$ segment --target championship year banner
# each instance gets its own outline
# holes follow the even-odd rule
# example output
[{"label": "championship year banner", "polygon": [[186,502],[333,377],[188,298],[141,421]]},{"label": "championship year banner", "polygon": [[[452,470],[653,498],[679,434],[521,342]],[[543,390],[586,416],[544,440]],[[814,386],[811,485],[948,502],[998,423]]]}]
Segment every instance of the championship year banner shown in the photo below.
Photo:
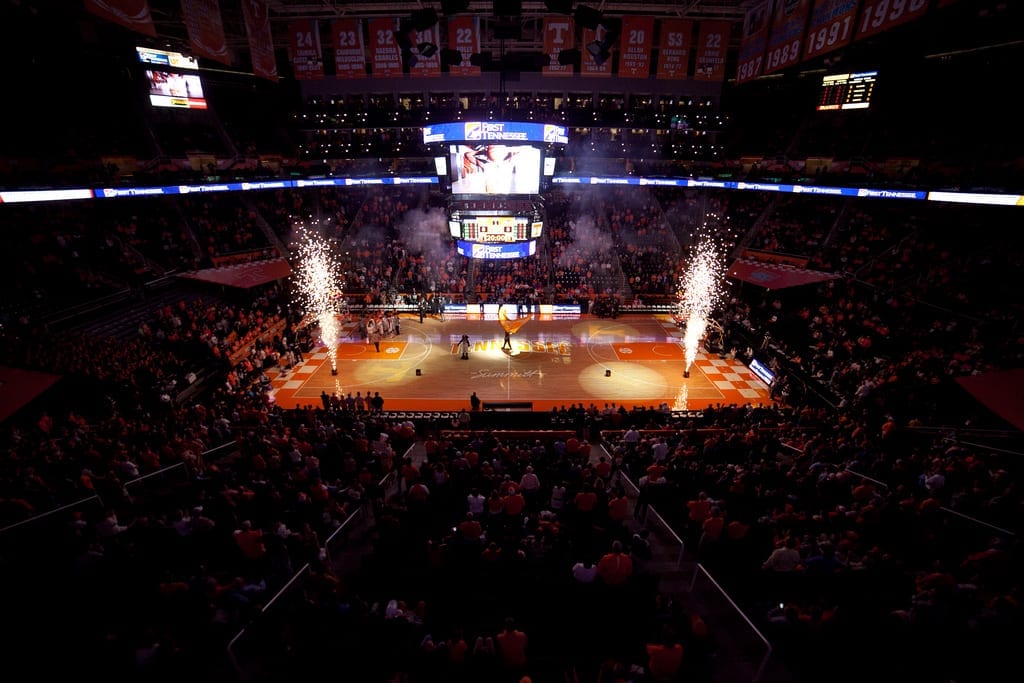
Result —
[{"label": "championship year banner", "polygon": [[450,18],[447,23],[448,43],[449,49],[458,51],[461,56],[461,63],[457,65],[449,65],[448,71],[449,75],[466,76],[478,76],[482,73],[480,67],[471,65],[470,61],[473,54],[479,54],[481,50],[480,41],[479,18],[474,16],[459,15]]},{"label": "championship year banner", "polygon": [[650,74],[651,59],[654,36],[654,18],[649,16],[623,16],[618,72],[619,77],[638,78],[648,78]]},{"label": "championship year banner", "polygon": [[703,81],[723,81],[725,77],[725,71],[727,52],[731,27],[730,21],[702,21],[699,25],[698,38],[694,76],[694,80]]},{"label": "championship year banner", "polygon": [[772,0],[764,0],[748,10],[745,16],[743,26],[743,37],[740,45],[736,77],[736,84],[745,82],[761,76],[764,72],[764,55],[767,42],[768,27],[772,9]]},{"label": "championship year banner", "polygon": [[222,19],[218,0],[180,0],[191,47],[197,55],[231,66],[231,61],[226,43]]},{"label": "championship year banner", "polygon": [[575,43],[574,28],[574,22],[571,17],[555,16],[545,16],[543,24],[543,51],[549,56],[549,65],[542,67],[542,74],[546,76],[572,76],[574,71],[573,64],[559,64],[558,58],[561,50],[573,48]]},{"label": "championship year banner", "polygon": [[332,41],[334,49],[336,78],[343,79],[361,79],[366,77],[366,58],[361,20],[353,18],[334,20],[331,25]]},{"label": "championship year banner", "polygon": [[395,38],[396,24],[396,18],[376,18],[368,21],[369,32],[371,72],[374,77],[397,77],[402,75],[402,61],[400,49]]},{"label": "championship year banner", "polygon": [[668,19],[660,21],[660,34],[656,78],[661,79],[686,79],[688,75],[688,69],[693,30],[693,22],[689,20],[677,19]]},{"label": "championship year banner", "polygon": [[294,75],[297,80],[318,80],[324,77],[322,50],[318,21],[313,19],[291,21],[288,26],[289,36],[289,49]]},{"label": "championship year banner", "polygon": [[148,0],[84,0],[85,8],[90,13],[107,21],[118,24],[129,29],[155,38],[157,34],[150,11]]},{"label": "championship year banner", "polygon": [[811,0],[778,0],[776,6],[766,53],[764,73],[770,74],[798,63],[801,57],[805,29]]},{"label": "championship year banner", "polygon": [[928,8],[929,0],[864,0],[854,39],[859,40],[873,36],[923,16]]},{"label": "championship year banner", "polygon": [[257,76],[274,81],[278,81],[278,75],[271,28],[270,23],[269,9],[266,3],[261,0],[242,0],[243,14],[248,36],[253,73]]},{"label": "championship year banner", "polygon": [[427,43],[432,44],[437,48],[431,56],[425,56],[418,51],[418,47],[414,48],[415,64],[411,65],[409,69],[410,76],[432,78],[441,76],[440,28],[438,23],[426,30],[412,33],[412,40],[414,47]]},{"label": "championship year banner", "polygon": [[807,61],[848,45],[852,40],[854,25],[860,0],[815,0],[806,35],[803,61]]},{"label": "championship year banner", "polygon": [[606,38],[607,32],[604,26],[598,25],[596,31],[592,29],[583,29],[581,32],[582,43],[584,47],[582,53],[580,73],[582,76],[595,77],[611,77],[613,60],[610,55],[602,64],[598,64],[595,59],[585,47],[595,40],[602,41]]}]

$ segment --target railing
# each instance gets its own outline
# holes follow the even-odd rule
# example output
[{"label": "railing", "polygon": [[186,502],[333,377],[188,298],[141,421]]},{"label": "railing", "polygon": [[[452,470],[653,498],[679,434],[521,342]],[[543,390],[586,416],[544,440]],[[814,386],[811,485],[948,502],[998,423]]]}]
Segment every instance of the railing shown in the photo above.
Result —
[{"label": "railing", "polygon": [[766,650],[754,675],[751,683],[757,683],[762,677],[768,662],[773,652],[773,648],[770,642],[732,598],[703,566],[699,562],[695,568],[689,589],[692,594],[698,578],[702,573],[707,579],[749,627],[757,638],[765,645]]},{"label": "railing", "polygon": [[[676,562],[676,568],[681,569],[685,552],[685,544],[683,540],[668,523],[657,511],[653,505],[648,505],[643,518],[645,527],[648,526],[648,519],[653,516],[661,525],[668,534],[678,543],[680,547]],[[639,489],[625,473],[621,470],[617,470],[616,475],[620,481],[624,483],[637,495],[639,495]]]},{"label": "railing", "polygon": [[[268,612],[271,607],[294,586],[299,579],[311,569],[310,564],[306,563],[290,578],[260,610],[229,642],[226,649],[228,658],[231,664],[240,678],[245,679],[245,673],[238,660],[234,649],[239,640],[245,635],[261,616]],[[332,570],[335,568],[330,549],[332,542],[341,535],[344,530],[348,529],[356,518],[366,513],[366,506],[371,502],[365,498],[365,504],[354,511],[326,538],[321,547],[321,554],[331,566]],[[396,471],[391,471],[378,482],[378,488],[385,492],[396,475]]]},{"label": "railing", "polygon": [[[1007,536],[1013,537],[1017,536],[1016,532],[1006,529],[966,514],[945,506],[940,506],[939,509],[946,513],[985,527]],[[845,471],[863,480],[868,481],[887,490],[891,487],[886,483],[846,467]],[[783,443],[782,445],[800,454],[803,454],[803,450],[791,445]],[[984,446],[979,447],[988,448]]]},{"label": "railing", "polygon": [[[58,507],[11,524],[0,529],[0,534],[16,528],[30,524],[50,516],[91,502],[95,500],[102,506],[102,498],[97,494],[95,494]],[[165,467],[126,482],[124,486],[131,486],[153,477],[164,474],[180,467],[185,468],[185,462],[180,462]],[[236,445],[235,441],[230,441],[201,453],[204,457],[224,449]]]}]

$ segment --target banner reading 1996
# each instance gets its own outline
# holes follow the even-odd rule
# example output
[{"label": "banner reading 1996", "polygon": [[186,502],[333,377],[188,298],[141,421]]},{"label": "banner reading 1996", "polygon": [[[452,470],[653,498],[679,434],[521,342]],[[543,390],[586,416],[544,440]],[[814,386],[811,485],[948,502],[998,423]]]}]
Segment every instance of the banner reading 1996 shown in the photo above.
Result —
[{"label": "banner reading 1996", "polygon": [[396,22],[395,18],[377,18],[369,21],[369,35],[371,68],[373,77],[397,77],[402,75],[402,61],[400,49],[395,38]]},{"label": "banner reading 1996", "polygon": [[746,14],[743,26],[743,36],[739,51],[736,79],[736,83],[742,83],[753,79],[763,74],[764,63],[763,59],[767,40],[767,34],[772,7],[772,0],[765,0],[752,7]]},{"label": "banner reading 1996", "polygon": [[769,74],[793,65],[800,61],[805,28],[811,0],[780,0],[776,5],[765,60],[764,74]]},{"label": "banner reading 1996", "polygon": [[803,60],[806,61],[831,52],[847,45],[852,41],[854,24],[860,0],[815,0],[806,35]]},{"label": "banner reading 1996", "polygon": [[366,77],[366,60],[362,27],[359,19],[338,19],[332,22],[331,27],[335,58],[336,79],[360,79]]},{"label": "banner reading 1996", "polygon": [[858,40],[875,35],[923,16],[928,8],[929,0],[903,0],[899,2],[893,2],[889,0],[864,0],[863,6],[854,39]]},{"label": "banner reading 1996", "polygon": [[116,23],[130,29],[156,38],[157,33],[153,22],[148,0],[85,0],[85,7],[87,11],[108,21]]}]

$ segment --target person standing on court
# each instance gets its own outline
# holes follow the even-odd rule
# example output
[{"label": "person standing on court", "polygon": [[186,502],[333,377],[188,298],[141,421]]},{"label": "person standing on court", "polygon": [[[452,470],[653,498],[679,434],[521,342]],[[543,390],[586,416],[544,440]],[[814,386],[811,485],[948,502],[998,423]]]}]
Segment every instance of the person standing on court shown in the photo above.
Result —
[{"label": "person standing on court", "polygon": [[477,396],[476,392],[472,392],[470,399],[471,407],[472,411],[479,411],[481,406],[481,399]]},{"label": "person standing on court", "polygon": [[503,343],[502,350],[507,349],[511,351],[512,350],[511,339],[510,337],[511,333],[507,330],[505,330]]},{"label": "person standing on court", "polygon": [[469,353],[470,341],[468,335],[464,334],[461,338],[459,344],[459,350],[461,359],[465,360],[469,358],[468,353]]}]

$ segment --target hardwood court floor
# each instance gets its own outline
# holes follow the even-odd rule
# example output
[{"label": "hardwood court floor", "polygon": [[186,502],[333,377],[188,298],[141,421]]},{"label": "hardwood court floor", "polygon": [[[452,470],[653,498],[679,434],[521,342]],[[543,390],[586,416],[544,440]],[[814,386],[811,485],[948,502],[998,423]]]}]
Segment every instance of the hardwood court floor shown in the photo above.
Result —
[{"label": "hardwood court floor", "polygon": [[[381,340],[380,351],[358,339],[355,323],[346,323],[336,353],[338,374],[331,375],[328,350],[324,346],[305,356],[302,363],[283,374],[270,370],[273,400],[284,408],[321,404],[321,393],[382,394],[385,410],[427,411],[434,410],[453,411],[469,407],[469,395],[475,391],[488,409],[531,409],[538,412],[572,404],[596,405],[655,406],[666,403],[675,410],[700,409],[714,404],[771,405],[768,388],[741,362],[699,352],[687,378],[683,377],[685,357],[680,331],[669,316],[624,316],[613,320],[585,315],[570,318],[533,315],[512,337],[512,351],[502,350],[504,331],[496,317],[470,314],[445,319],[428,318],[421,324],[416,316],[401,316],[401,334]],[[467,361],[460,358],[457,346],[461,335],[468,334],[473,344]]]}]

